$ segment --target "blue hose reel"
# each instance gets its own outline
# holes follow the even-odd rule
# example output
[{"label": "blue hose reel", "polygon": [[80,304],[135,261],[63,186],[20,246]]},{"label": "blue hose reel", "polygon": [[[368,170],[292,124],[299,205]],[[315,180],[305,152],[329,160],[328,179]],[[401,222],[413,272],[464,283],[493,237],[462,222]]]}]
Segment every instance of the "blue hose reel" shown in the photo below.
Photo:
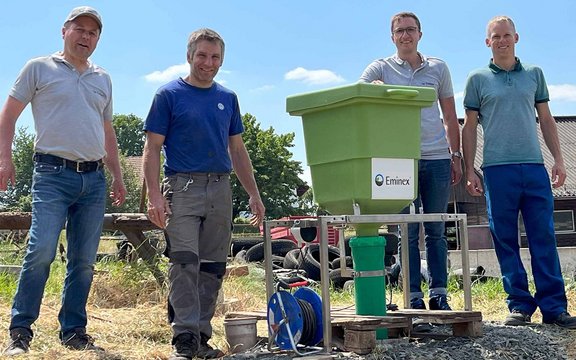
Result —
[{"label": "blue hose reel", "polygon": [[280,287],[289,288],[303,285],[300,283],[288,284],[280,280],[277,287],[277,290],[271,297],[268,304],[268,313],[267,317],[269,334],[274,337],[274,341],[279,348],[283,350],[293,350],[301,354],[297,349],[297,345],[310,346],[315,346],[321,342],[323,338],[322,300],[318,294],[312,290],[306,287],[301,287],[292,295],[289,291],[281,290]]}]

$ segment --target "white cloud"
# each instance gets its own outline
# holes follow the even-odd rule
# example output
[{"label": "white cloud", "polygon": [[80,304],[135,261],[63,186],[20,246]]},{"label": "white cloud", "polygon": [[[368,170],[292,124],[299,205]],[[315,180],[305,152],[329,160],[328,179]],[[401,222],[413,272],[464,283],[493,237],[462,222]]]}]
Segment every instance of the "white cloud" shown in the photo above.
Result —
[{"label": "white cloud", "polygon": [[151,73],[144,76],[145,80],[152,83],[165,83],[169,81],[177,78],[180,76],[184,76],[188,74],[190,70],[190,66],[187,62],[182,64],[176,65],[171,66],[166,69],[162,71],[155,71]]},{"label": "white cloud", "polygon": [[273,85],[266,85],[253,89],[251,89],[250,92],[258,93],[263,92],[267,92],[272,90],[276,87]]},{"label": "white cloud", "polygon": [[551,100],[556,101],[572,102],[576,102],[576,85],[566,84],[559,85],[549,85],[548,87],[550,94]]},{"label": "white cloud", "polygon": [[284,77],[287,80],[292,80],[301,81],[306,84],[311,85],[322,85],[345,82],[345,79],[340,76],[329,70],[308,70],[302,67],[298,67],[286,73]]},{"label": "white cloud", "polygon": [[464,93],[463,91],[459,92],[458,92],[454,94],[454,99],[456,99],[454,100],[463,99]]},{"label": "white cloud", "polygon": [[[182,64],[176,65],[171,66],[164,70],[160,71],[155,71],[151,73],[144,76],[146,81],[152,83],[166,83],[179,77],[184,77],[188,75],[190,71],[190,66],[187,62]],[[232,72],[228,70],[224,70],[220,69],[217,75],[228,74]],[[228,81],[218,78],[214,80],[224,86]]]}]

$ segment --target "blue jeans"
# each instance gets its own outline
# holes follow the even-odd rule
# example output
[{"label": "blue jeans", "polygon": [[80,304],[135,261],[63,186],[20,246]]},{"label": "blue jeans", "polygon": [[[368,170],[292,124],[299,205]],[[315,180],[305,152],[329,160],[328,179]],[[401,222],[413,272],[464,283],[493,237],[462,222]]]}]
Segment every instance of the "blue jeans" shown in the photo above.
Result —
[{"label": "blue jeans", "polygon": [[[418,190],[417,197],[413,203],[417,214],[421,205],[424,213],[446,213],[451,183],[451,159],[445,159],[441,160],[419,160],[418,173]],[[426,255],[429,277],[429,296],[447,294],[447,243],[444,222],[424,222]],[[421,264],[419,244],[420,223],[409,223],[408,228],[409,249],[410,299],[423,298],[421,287]],[[405,214],[410,213],[410,207],[407,207],[401,212]]]},{"label": "blue jeans", "polygon": [[[567,302],[557,249],[554,229],[553,214],[554,205],[549,176],[543,164],[515,164],[511,165],[490,166],[483,169],[488,216],[496,254],[500,265],[504,288],[508,295],[507,302],[510,310],[518,310],[531,314],[539,307],[545,321],[552,321],[563,312],[567,310]],[[536,290],[534,296],[530,294],[526,271],[520,258],[518,232],[518,213],[522,212],[531,258],[531,264]]]},{"label": "blue jeans", "polygon": [[103,170],[84,173],[79,173],[65,167],[36,162],[34,166],[32,189],[32,221],[28,246],[24,260],[15,297],[12,305],[10,329],[23,328],[30,330],[32,324],[38,318],[45,285],[49,275],[51,264],[55,257],[60,234],[66,222],[67,252],[67,267],[62,296],[62,306],[58,316],[61,328],[61,334],[65,335],[77,328],[85,328],[87,323],[86,304],[93,277],[93,269],[101,233],[106,200],[106,184]]}]

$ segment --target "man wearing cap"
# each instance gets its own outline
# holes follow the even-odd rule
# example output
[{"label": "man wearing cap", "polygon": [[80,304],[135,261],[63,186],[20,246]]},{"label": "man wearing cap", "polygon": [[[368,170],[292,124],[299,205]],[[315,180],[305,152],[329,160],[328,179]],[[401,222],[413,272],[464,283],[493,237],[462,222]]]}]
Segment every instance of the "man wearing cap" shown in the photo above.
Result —
[{"label": "man wearing cap", "polygon": [[86,304],[93,277],[93,270],[106,204],[106,184],[103,166],[107,167],[112,175],[111,197],[114,205],[123,204],[126,193],[119,162],[116,136],[112,124],[112,90],[110,77],[105,70],[92,63],[89,58],[97,46],[102,29],[101,17],[95,9],[84,6],[72,9],[62,28],[64,50],[51,55],[30,60],[21,71],[0,114],[0,191],[5,191],[9,182],[15,185],[15,170],[11,153],[16,121],[27,104],[31,103],[36,132],[32,192],[32,221],[28,246],[11,312],[10,333],[11,341],[4,354],[11,356],[28,352],[33,333],[30,327],[38,317],[45,286],[56,251],[61,230],[66,223],[67,251],[67,270],[62,297],[62,304],[58,317],[60,324],[60,340],[65,347],[77,350],[100,350],[86,332]]}]

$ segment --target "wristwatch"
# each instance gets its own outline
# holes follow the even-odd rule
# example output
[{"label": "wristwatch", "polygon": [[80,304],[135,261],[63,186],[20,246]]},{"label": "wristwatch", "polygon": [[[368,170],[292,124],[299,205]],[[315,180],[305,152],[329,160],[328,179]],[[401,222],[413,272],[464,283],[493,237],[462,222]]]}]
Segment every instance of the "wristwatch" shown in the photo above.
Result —
[{"label": "wristwatch", "polygon": [[463,157],[461,152],[459,151],[455,151],[451,153],[452,157],[462,158]]}]

